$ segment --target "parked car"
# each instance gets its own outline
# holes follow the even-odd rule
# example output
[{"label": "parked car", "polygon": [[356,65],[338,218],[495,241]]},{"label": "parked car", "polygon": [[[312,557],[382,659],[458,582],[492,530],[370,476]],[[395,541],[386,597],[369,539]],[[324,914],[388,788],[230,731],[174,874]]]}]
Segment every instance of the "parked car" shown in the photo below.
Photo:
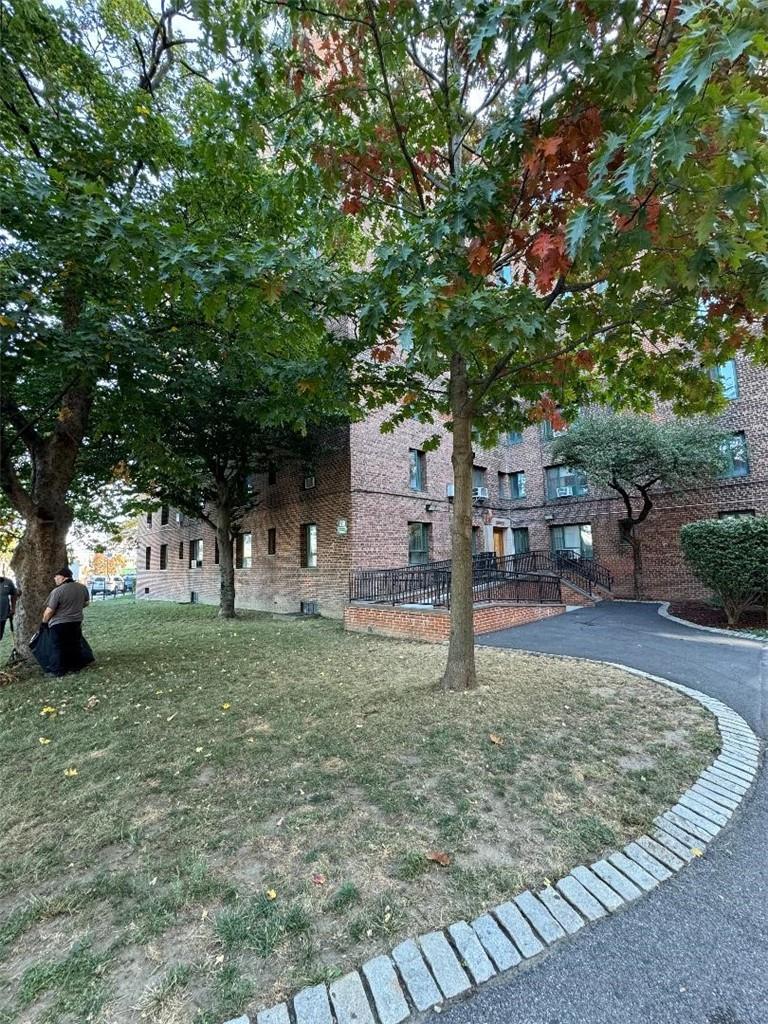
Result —
[{"label": "parked car", "polygon": [[136,588],[136,576],[133,574],[129,574],[125,576],[124,575],[123,580],[125,593],[133,593]]},{"label": "parked car", "polygon": [[114,588],[109,580],[104,576],[93,576],[90,582],[90,590],[91,596],[105,596],[114,594]]},{"label": "parked car", "polygon": [[111,581],[112,591],[115,595],[123,594],[125,591],[125,584],[123,576],[114,576]]}]

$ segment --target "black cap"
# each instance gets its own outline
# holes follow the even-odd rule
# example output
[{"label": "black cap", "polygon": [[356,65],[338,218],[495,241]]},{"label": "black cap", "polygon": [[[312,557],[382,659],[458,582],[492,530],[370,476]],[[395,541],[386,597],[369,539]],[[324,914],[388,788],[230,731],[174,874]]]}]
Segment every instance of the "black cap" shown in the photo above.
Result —
[{"label": "black cap", "polygon": [[67,578],[72,579],[73,575],[71,570],[68,566],[64,566],[66,567],[61,568],[54,573],[55,576],[62,576]]}]

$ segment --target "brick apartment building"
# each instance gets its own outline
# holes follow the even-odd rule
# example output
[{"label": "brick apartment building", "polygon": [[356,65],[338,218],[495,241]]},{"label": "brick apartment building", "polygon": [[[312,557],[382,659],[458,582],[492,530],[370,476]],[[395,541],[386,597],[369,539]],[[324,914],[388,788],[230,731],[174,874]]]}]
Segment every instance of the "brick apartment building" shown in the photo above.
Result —
[{"label": "brick apartment building", "polygon": [[[278,467],[254,480],[260,503],[244,522],[236,553],[237,605],[280,612],[314,611],[339,618],[347,601],[349,574],[352,569],[401,566],[450,557],[451,489],[450,436],[436,452],[423,453],[420,446],[432,429],[411,421],[387,435],[379,432],[384,412],[320,438],[312,466]],[[572,550],[597,560],[614,574],[616,596],[632,596],[632,565],[629,550],[620,540],[618,521],[625,512],[620,502],[590,488],[588,480],[551,461],[551,431],[546,424],[504,436],[494,449],[476,451],[474,474],[478,494],[473,529],[475,550],[508,554],[528,550]],[[678,539],[680,526],[694,520],[731,514],[768,514],[768,371],[739,356],[717,371],[730,405],[720,423],[735,436],[728,477],[686,490],[658,491],[654,509],[643,527],[645,584],[648,598],[677,599],[701,595],[700,587],[682,562]],[[204,523],[189,522],[165,508],[146,518],[139,535],[137,595],[141,598],[218,603],[219,581],[214,534]]]}]

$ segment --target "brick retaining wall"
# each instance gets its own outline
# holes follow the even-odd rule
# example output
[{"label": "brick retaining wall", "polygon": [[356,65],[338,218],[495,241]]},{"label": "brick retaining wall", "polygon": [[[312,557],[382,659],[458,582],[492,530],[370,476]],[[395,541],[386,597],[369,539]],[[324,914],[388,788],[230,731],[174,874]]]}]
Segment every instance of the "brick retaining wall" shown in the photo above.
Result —
[{"label": "brick retaining wall", "polygon": [[[361,604],[346,606],[344,613],[344,626],[346,630],[436,643],[447,642],[450,634],[450,614],[446,609],[418,608]],[[476,635],[524,624],[558,615],[565,611],[564,605],[490,604],[476,607],[474,611],[474,630]]]}]

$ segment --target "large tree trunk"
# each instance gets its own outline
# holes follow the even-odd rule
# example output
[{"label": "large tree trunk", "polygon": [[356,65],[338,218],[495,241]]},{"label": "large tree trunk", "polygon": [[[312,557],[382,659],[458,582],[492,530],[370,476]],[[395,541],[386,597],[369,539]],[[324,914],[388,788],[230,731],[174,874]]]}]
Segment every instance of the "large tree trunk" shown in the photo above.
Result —
[{"label": "large tree trunk", "polygon": [[54,585],[53,572],[67,564],[66,537],[73,518],[73,512],[66,499],[75,475],[77,457],[88,426],[93,400],[93,386],[90,382],[71,386],[63,395],[59,412],[52,431],[47,437],[41,436],[15,406],[9,409],[12,420],[18,425],[17,436],[25,444],[31,464],[31,486],[25,487],[17,474],[8,445],[0,452],[0,485],[14,508],[25,518],[25,529],[11,562],[21,593],[15,620],[14,645],[11,663],[33,659],[27,643],[39,624],[47,596]]},{"label": "large tree trunk", "polygon": [[30,658],[28,641],[40,624],[47,597],[55,585],[53,574],[67,564],[66,539],[72,518],[71,513],[67,510],[61,512],[54,518],[47,519],[38,514],[29,519],[12,558],[11,566],[21,589],[21,593],[14,621],[14,649],[11,655],[11,661],[16,662]]},{"label": "large tree trunk", "polygon": [[472,481],[473,459],[471,431],[472,427],[472,415],[468,392],[466,360],[457,354],[452,357],[450,389],[453,436],[452,462],[454,475],[454,501],[453,510],[451,564],[451,629],[447,665],[440,685],[447,690],[464,690],[476,686],[474,643],[471,534],[472,508]]},{"label": "large tree trunk", "polygon": [[219,551],[220,569],[220,599],[219,616],[223,618],[235,618],[235,578],[231,524],[229,513],[218,509],[217,516],[217,538]]}]

